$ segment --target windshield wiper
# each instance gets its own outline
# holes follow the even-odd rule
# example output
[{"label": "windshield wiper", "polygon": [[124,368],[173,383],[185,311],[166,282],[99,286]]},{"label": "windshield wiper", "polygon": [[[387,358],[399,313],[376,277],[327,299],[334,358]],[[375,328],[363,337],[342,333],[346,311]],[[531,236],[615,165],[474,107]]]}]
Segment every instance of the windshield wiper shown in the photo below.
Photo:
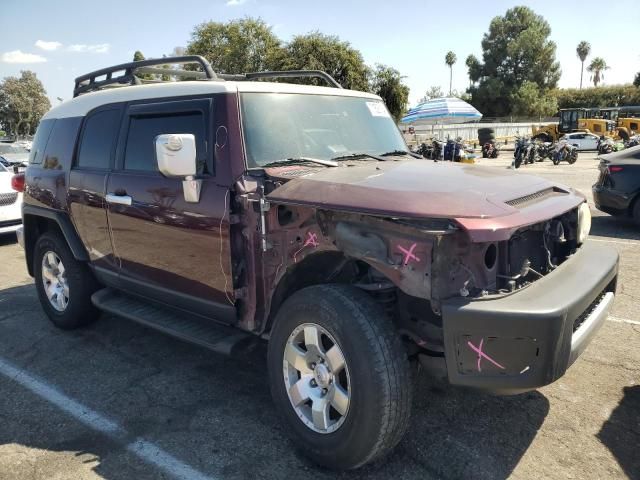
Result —
[{"label": "windshield wiper", "polygon": [[386,159],[376,155],[365,153],[353,153],[351,154],[343,155],[331,158],[335,161],[340,160],[356,159],[368,157],[369,158],[374,159],[378,161],[386,161]]},{"label": "windshield wiper", "polygon": [[340,166],[337,162],[333,160],[327,160],[319,159],[308,157],[294,157],[272,162],[261,166],[262,168],[269,167],[274,167],[288,165],[304,163],[314,163],[326,166],[335,167]]},{"label": "windshield wiper", "polygon": [[387,152],[380,155],[381,157],[392,156],[407,155],[411,156],[415,158],[423,158],[422,156],[416,153],[408,151],[400,150],[395,150],[393,151]]}]

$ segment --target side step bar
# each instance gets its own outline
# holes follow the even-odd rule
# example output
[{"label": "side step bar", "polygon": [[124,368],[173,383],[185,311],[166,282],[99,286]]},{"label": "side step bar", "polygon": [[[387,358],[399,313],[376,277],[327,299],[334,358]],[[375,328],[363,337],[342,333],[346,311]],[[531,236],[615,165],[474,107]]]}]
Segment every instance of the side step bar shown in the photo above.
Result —
[{"label": "side step bar", "polygon": [[123,317],[175,337],[201,346],[218,353],[230,356],[247,347],[254,341],[259,338],[243,331],[186,314],[182,315],[169,308],[160,306],[119,292],[109,288],[105,288],[93,294],[91,300],[96,307],[112,314]]}]

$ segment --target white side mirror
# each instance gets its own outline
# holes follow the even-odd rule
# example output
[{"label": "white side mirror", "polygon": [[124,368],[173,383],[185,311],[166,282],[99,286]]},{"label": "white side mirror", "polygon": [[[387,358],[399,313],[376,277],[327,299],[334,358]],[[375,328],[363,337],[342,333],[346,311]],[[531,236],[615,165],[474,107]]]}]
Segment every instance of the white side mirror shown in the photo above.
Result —
[{"label": "white side mirror", "polygon": [[185,201],[191,203],[199,203],[202,181],[201,179],[193,179],[197,172],[196,159],[196,149],[195,136],[192,134],[163,134],[156,137],[155,141],[156,157],[159,171],[166,177],[171,178],[183,178],[183,190]]},{"label": "white side mirror", "polygon": [[195,136],[192,134],[163,134],[156,137],[155,142],[156,158],[159,170],[165,177],[178,177],[182,178],[195,176],[197,172],[196,165],[196,149]]}]

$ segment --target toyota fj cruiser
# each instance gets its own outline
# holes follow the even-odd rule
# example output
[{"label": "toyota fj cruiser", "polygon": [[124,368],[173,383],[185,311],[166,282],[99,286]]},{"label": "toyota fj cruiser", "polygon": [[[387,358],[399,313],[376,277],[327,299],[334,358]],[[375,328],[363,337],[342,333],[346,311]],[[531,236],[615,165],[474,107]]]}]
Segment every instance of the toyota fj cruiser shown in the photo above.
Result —
[{"label": "toyota fj cruiser", "polygon": [[[512,171],[418,159],[408,149],[381,98],[367,93],[345,90],[324,72],[310,71],[217,75],[202,57],[180,57],[123,64],[78,77],[73,98],[48,112],[38,128],[25,180],[23,226],[19,235],[43,308],[55,326],[68,330],[95,320],[102,309],[222,353],[240,352],[255,338],[268,340],[268,367],[273,398],[295,440],[314,461],[331,468],[355,468],[385,454],[400,441],[409,423],[412,393],[410,362],[421,361],[427,372],[446,378],[450,383],[500,393],[518,393],[545,385],[561,377],[590,341],[612,306],[618,269],[618,253],[607,247],[589,243],[590,213],[583,195],[562,185]],[[254,80],[273,77],[314,77],[311,82],[327,81],[331,87]],[[199,63],[200,69],[172,69],[166,64]],[[169,74],[182,81],[140,80]]]}]

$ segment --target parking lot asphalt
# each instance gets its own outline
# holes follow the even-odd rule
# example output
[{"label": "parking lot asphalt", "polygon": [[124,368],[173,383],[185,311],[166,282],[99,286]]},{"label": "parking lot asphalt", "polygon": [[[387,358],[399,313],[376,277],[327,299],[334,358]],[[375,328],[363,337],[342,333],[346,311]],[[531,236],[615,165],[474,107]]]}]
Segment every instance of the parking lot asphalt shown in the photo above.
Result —
[{"label": "parking lot asphalt", "polygon": [[[598,175],[595,154],[581,153],[577,164],[553,166],[549,161],[520,169],[555,180],[585,192],[594,214],[591,241],[607,244],[621,252],[618,292],[612,314],[588,349],[559,381],[542,389],[516,396],[498,397],[434,384],[417,374],[413,422],[404,440],[389,458],[354,472],[336,473],[318,468],[298,454],[275,413],[269,394],[264,349],[260,347],[245,358],[229,359],[165,336],[122,319],[106,315],[87,328],[71,332],[56,330],[41,311],[33,284],[24,267],[24,255],[12,236],[0,237],[0,479],[147,479],[168,478],[210,479],[274,478],[409,479],[510,478],[640,479],[640,257],[640,228],[628,220],[613,218],[594,210],[590,190]],[[505,151],[501,159],[479,160],[479,164],[507,167],[511,154]]]}]

